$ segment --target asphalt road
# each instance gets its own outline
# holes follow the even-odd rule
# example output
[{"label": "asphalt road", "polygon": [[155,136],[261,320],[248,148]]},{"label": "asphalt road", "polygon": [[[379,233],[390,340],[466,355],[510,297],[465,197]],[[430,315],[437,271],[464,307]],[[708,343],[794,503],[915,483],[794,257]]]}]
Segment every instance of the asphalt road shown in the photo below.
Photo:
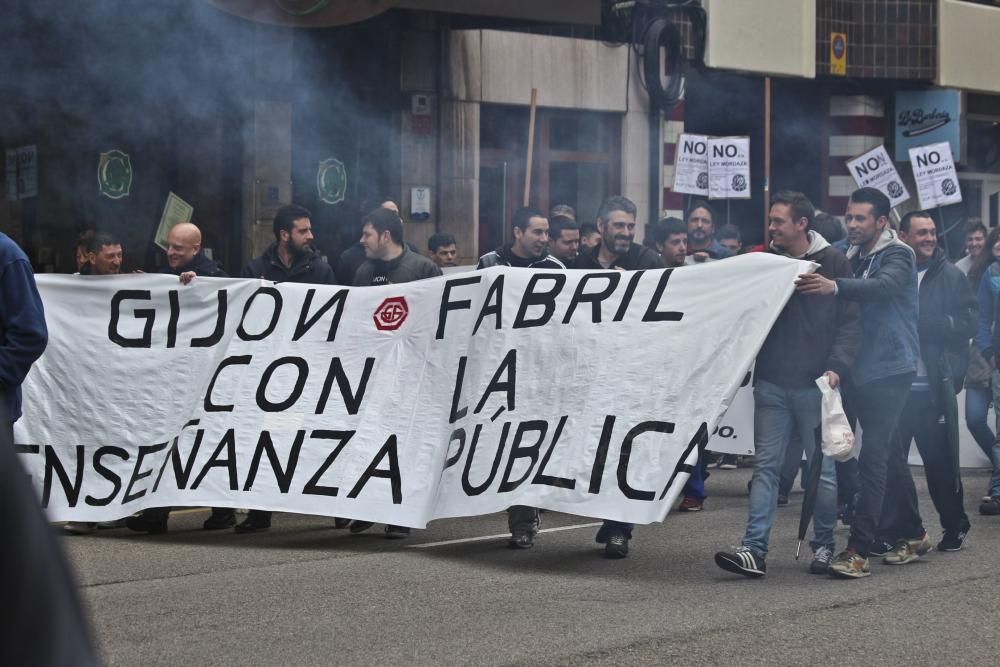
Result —
[{"label": "asphalt road", "polygon": [[[378,527],[360,536],[332,528],[332,519],[278,514],[270,532],[256,536],[199,530],[207,511],[189,510],[172,517],[169,534],[148,537],[121,529],[65,538],[104,660],[113,665],[192,664],[276,665],[383,664],[828,664],[837,662],[996,665],[1000,636],[1000,517],[982,517],[975,511],[989,476],[983,471],[966,472],[966,504],[974,526],[963,552],[935,553],[902,568],[873,563],[873,576],[862,580],[837,580],[808,574],[808,559],[793,560],[801,492],[796,490],[788,507],[779,509],[765,579],[749,580],[718,570],[712,553],[738,543],[745,519],[749,470],[713,471],[704,512],[670,515],[665,523],[637,528],[628,560],[606,560],[593,540],[595,520],[546,512],[536,548],[523,552],[505,548],[505,515],[441,521],[403,541],[384,540]],[[926,524],[937,541],[938,522],[921,477],[917,480]],[[838,548],[843,548],[847,531],[838,527]]]}]

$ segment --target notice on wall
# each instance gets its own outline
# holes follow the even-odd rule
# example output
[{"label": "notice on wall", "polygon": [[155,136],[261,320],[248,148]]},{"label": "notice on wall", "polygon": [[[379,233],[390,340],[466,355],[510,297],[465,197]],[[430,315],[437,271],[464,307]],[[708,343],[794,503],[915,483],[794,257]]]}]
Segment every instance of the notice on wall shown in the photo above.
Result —
[{"label": "notice on wall", "polygon": [[949,141],[924,146],[909,149],[910,159],[918,189],[918,196],[921,208],[926,209],[958,203],[963,201]]},{"label": "notice on wall", "polygon": [[17,200],[17,154],[16,149],[7,149],[5,152],[5,174],[6,198],[9,202]]},{"label": "notice on wall", "polygon": [[746,199],[751,197],[750,184],[750,142],[748,137],[721,137],[708,139],[708,146],[709,190],[708,195],[710,199]]},{"label": "notice on wall", "polygon": [[866,187],[872,187],[882,192],[890,199],[890,203],[893,208],[909,199],[910,195],[883,145],[881,145],[846,162],[848,169],[859,188]]},{"label": "notice on wall", "polygon": [[5,159],[5,170],[6,198],[11,201],[36,197],[38,193],[38,179],[37,148],[34,144],[13,149],[6,150]]},{"label": "notice on wall", "polygon": [[673,191],[686,194],[699,195],[704,197],[709,195],[708,146],[708,137],[703,135],[681,134],[676,145],[676,153],[674,175]]},{"label": "notice on wall", "polygon": [[178,224],[184,222],[191,222],[193,214],[193,207],[171,191],[168,195],[155,238],[155,244],[165,250],[167,249],[167,236],[172,228]]}]

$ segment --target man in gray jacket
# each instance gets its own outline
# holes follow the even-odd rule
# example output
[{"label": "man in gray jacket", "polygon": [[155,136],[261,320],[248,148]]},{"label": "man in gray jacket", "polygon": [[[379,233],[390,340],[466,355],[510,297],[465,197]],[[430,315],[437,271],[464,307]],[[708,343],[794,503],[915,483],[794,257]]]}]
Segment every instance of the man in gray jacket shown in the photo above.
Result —
[{"label": "man in gray jacket", "polygon": [[442,275],[440,268],[429,259],[409,249],[404,243],[402,221],[397,213],[387,208],[377,208],[369,213],[365,218],[362,230],[361,243],[365,252],[366,260],[358,269],[354,277],[354,286],[367,286],[403,283]]}]

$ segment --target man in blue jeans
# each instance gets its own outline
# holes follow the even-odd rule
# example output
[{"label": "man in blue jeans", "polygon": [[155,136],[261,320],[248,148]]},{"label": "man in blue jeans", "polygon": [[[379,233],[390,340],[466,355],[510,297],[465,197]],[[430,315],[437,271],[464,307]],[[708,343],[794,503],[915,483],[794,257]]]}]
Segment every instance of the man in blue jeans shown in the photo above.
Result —
[{"label": "man in blue jeans", "polygon": [[[774,522],[779,490],[779,479],[789,442],[795,437],[803,443],[810,465],[822,465],[814,515],[813,557],[809,571],[825,575],[832,560],[837,509],[837,488],[834,461],[821,455],[817,461],[817,445],[820,438],[821,394],[814,380],[824,374],[835,388],[853,363],[860,342],[861,332],[857,305],[831,295],[793,295],[774,324],[757,357],[754,389],[755,411],[755,455],[747,525],[741,544],[734,552],[717,552],[714,562],[724,570],[750,577],[764,577],[770,530]],[[817,233],[809,230],[816,210],[802,193],[785,191],[773,196],[769,217],[770,252],[819,264],[818,273],[831,280],[852,275],[847,258]]]},{"label": "man in blue jeans", "polygon": [[[914,252],[889,225],[890,201],[884,194],[873,188],[861,188],[851,195],[846,216],[850,246],[847,254],[854,277],[832,280],[816,273],[800,276],[797,282],[798,293],[809,295],[831,295],[860,304],[863,336],[851,372],[857,416],[864,433],[859,463],[859,495],[847,547],[832,560],[830,575],[845,578],[857,578],[870,576],[869,558],[882,512],[887,474],[899,481],[910,475],[909,467],[892,436],[907,398],[917,368],[918,350],[918,299]],[[904,549],[885,556],[887,560],[921,555],[933,547],[925,531],[920,535],[901,535]]]}]

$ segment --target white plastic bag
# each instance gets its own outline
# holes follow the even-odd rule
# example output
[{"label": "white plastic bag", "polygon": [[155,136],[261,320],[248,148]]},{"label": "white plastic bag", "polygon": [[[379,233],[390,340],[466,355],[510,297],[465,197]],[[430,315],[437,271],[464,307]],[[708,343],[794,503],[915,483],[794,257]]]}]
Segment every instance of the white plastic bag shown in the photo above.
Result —
[{"label": "white plastic bag", "polygon": [[832,388],[826,374],[814,380],[822,393],[821,415],[822,437],[822,453],[837,461],[843,462],[852,458],[854,454],[855,438],[842,404],[841,396],[838,388]]}]

